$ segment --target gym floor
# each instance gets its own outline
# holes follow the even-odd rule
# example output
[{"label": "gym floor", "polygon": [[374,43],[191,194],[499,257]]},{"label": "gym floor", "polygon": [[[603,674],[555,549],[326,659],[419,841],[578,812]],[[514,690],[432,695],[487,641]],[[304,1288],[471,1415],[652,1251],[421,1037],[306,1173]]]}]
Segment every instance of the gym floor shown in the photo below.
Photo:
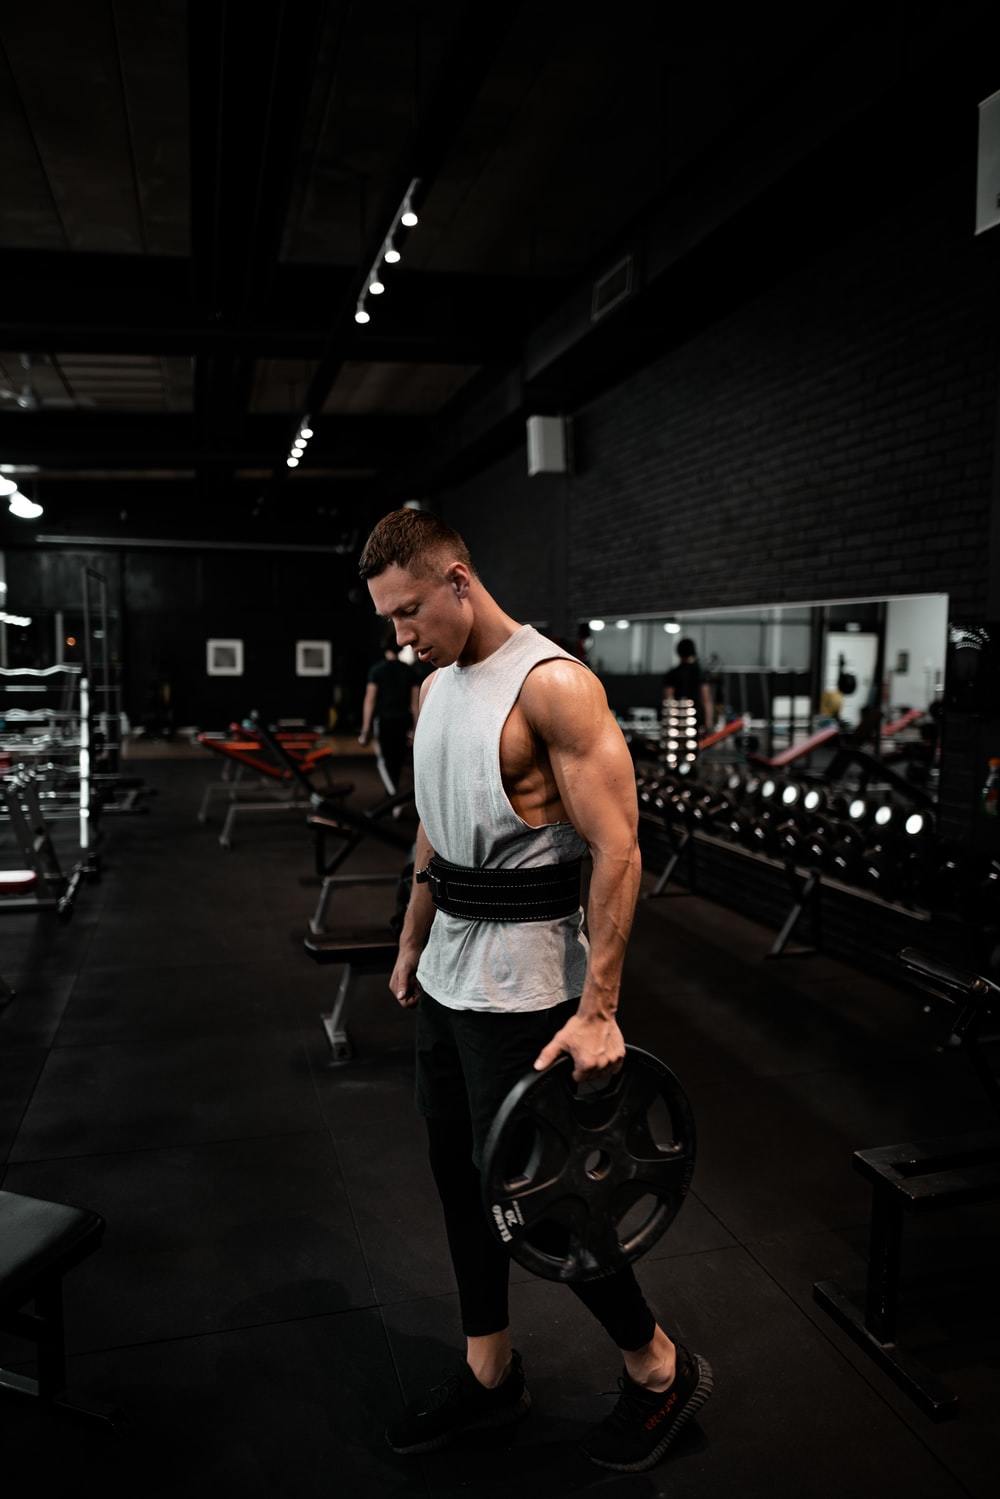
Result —
[{"label": "gym floor", "polygon": [[[411,1015],[398,1009],[380,977],[360,983],[348,1019],[358,1059],[332,1070],[318,1013],[329,1006],[338,973],[311,965],[300,945],[313,902],[310,841],[297,814],[246,820],[229,855],[193,815],[214,764],[173,760],[142,765],[157,793],[148,815],[109,822],[106,877],[82,890],[71,925],[35,916],[0,917],[1,968],[19,992],[0,1016],[0,1155],[5,1189],[96,1209],[108,1220],[104,1246],[65,1281],[71,1391],[126,1407],[131,1427],[121,1439],[67,1427],[47,1438],[24,1407],[0,1403],[3,1481],[10,1492],[71,1492],[89,1479],[106,1493],[264,1496],[395,1495],[557,1496],[586,1490],[642,1496],[950,1496],[994,1494],[1000,1351],[1000,1211],[984,1206],[906,1228],[907,1295],[900,1338],[960,1394],[961,1418],[934,1426],[813,1304],[815,1279],[863,1284],[869,1189],[850,1167],[853,1149],[993,1124],[960,1053],[935,1051],[938,1030],[917,999],[823,956],[764,962],[772,932],[694,897],[663,899],[640,907],[628,959],[621,1016],[627,1040],[654,1051],[676,1069],[694,1103],[701,1139],[693,1192],[671,1232],[639,1266],[640,1279],[662,1321],[714,1364],[717,1391],[697,1426],[653,1472],[628,1478],[593,1469],[577,1452],[578,1438],[613,1405],[621,1360],[569,1291],[513,1270],[513,1326],[536,1405],[521,1426],[420,1460],[397,1459],[382,1443],[385,1419],[450,1370],[462,1342],[444,1235],[411,1096]],[[378,796],[371,760],[346,762],[362,803]],[[0,1364],[29,1373],[28,1345],[0,1337]],[[365,847],[351,867],[369,872],[392,864],[382,848]]]}]

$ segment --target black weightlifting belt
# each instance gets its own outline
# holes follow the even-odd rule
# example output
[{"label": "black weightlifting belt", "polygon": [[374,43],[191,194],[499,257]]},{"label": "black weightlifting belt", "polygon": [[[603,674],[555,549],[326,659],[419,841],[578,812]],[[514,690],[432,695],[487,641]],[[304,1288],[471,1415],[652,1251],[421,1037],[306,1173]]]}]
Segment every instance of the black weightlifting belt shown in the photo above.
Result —
[{"label": "black weightlifting belt", "polygon": [[425,868],[416,873],[416,882],[428,884],[435,907],[451,915],[474,921],[521,922],[551,920],[576,914],[580,906],[580,883],[582,864],[581,859],[535,868],[513,869],[495,869],[459,866],[434,855]]}]

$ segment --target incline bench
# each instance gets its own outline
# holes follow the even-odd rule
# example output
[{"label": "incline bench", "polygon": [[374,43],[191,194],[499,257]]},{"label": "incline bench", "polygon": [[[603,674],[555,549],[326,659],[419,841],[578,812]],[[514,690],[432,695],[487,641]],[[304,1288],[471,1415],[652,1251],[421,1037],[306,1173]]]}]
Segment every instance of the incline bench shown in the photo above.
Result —
[{"label": "incline bench", "polygon": [[[335,799],[318,793],[311,785],[302,768],[273,731],[259,723],[257,730],[261,744],[308,800],[310,812],[306,822],[316,837],[316,873],[322,884],[316,910],[310,921],[310,931],[317,937],[325,933],[329,904],[336,889],[360,885],[377,886],[396,885],[400,870],[379,874],[345,875],[336,873],[351,854],[368,836],[409,858],[413,836],[394,826],[391,815],[413,803],[413,791],[402,792],[381,801],[372,809],[357,811],[346,805],[346,790]],[[326,843],[331,837],[339,844],[331,858],[326,855]]]},{"label": "incline bench", "polygon": [[[234,779],[210,784],[206,789],[198,813],[199,822],[206,822],[212,798],[220,795],[227,803],[227,813],[218,841],[226,849],[232,848],[232,832],[238,813],[251,814],[308,808],[313,797],[320,793],[314,778],[319,769],[327,776],[321,795],[331,800],[349,795],[354,789],[350,783],[335,783],[331,780],[332,750],[311,748],[306,740],[295,739],[288,742],[255,732],[253,738],[242,728],[238,737],[227,738],[205,733],[197,735],[198,742],[236,771]],[[257,778],[257,786],[249,789],[245,782],[236,790],[245,771]]]},{"label": "incline bench", "polygon": [[[0,1369],[0,1398],[27,1398],[33,1400],[42,1416],[64,1415],[99,1422],[114,1429],[120,1424],[122,1413],[110,1407],[81,1404],[66,1394],[66,1368],[62,1292],[62,1276],[101,1246],[105,1223],[98,1213],[0,1190],[0,1331],[35,1342],[38,1349],[38,1379],[33,1379]],[[34,1313],[23,1310],[28,1302],[34,1302]]]},{"label": "incline bench", "polygon": [[[872,1183],[872,1198],[868,1270],[864,1310],[831,1280],[814,1284],[814,1298],[873,1360],[935,1421],[956,1414],[957,1397],[895,1342],[900,1282],[903,1216],[1000,1198],[1000,1134],[1000,1129],[855,1151],[853,1166]],[[960,970],[908,947],[898,956],[921,991],[956,1007],[949,1038],[951,1045],[962,1045],[994,1109],[1000,1117],[1000,1081],[980,1048],[984,1023],[1000,1015],[1000,988],[982,976]]]}]

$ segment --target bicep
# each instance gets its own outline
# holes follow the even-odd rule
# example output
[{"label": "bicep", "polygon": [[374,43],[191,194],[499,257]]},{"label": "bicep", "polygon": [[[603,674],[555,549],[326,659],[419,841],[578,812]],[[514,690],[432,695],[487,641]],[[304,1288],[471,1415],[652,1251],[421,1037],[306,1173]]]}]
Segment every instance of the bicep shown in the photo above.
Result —
[{"label": "bicep", "polygon": [[578,668],[572,668],[572,676],[564,675],[547,690],[533,726],[545,744],[563,805],[570,821],[591,848],[634,842],[637,826],[637,797],[632,760],[621,731],[608,706],[603,688],[595,678],[581,678]]}]

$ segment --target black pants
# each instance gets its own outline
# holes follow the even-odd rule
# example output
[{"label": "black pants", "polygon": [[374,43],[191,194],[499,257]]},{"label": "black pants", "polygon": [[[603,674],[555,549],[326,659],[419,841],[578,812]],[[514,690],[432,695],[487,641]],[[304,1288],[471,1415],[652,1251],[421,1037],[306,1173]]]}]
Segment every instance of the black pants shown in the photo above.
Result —
[{"label": "black pants", "polygon": [[389,795],[394,795],[400,790],[400,779],[408,748],[407,739],[412,720],[408,718],[380,718],[376,721],[375,736],[377,747],[377,769]]},{"label": "black pants", "polygon": [[[424,994],[419,1004],[417,1032],[417,1107],[426,1118],[431,1166],[444,1212],[445,1225],[459,1293],[463,1330],[467,1336],[485,1336],[508,1327],[509,1256],[489,1227],[482,1202],[480,1172],[483,1145],[495,1112],[512,1085],[530,1069],[539,1051],[577,1009],[576,999],[542,1012],[503,1014],[451,1010]],[[569,1286],[623,1351],[636,1351],[651,1340],[657,1324],[630,1266],[612,1276]]]}]

